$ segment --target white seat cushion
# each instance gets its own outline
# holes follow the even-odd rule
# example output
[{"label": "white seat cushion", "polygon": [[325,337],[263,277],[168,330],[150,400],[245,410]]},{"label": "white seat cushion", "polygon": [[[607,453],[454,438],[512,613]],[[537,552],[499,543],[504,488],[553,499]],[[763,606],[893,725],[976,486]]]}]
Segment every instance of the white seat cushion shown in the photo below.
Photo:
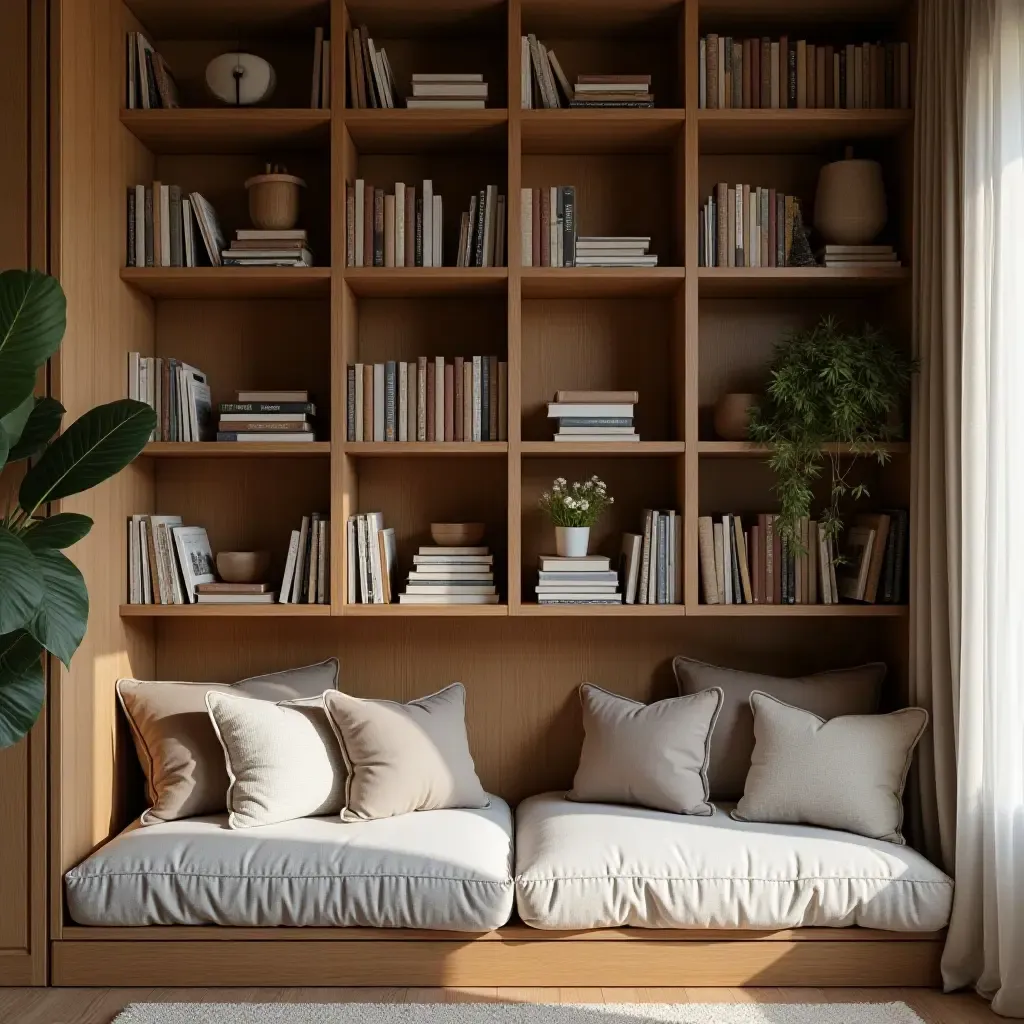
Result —
[{"label": "white seat cushion", "polygon": [[523,922],[539,929],[567,930],[625,926],[664,928],[776,929],[803,926],[857,926],[898,931],[925,932],[943,929],[949,918],[954,883],[915,850],[851,834],[807,826],[747,823],[730,819],[727,808],[719,807],[712,817],[680,815],[632,807],[569,802],[559,792],[529,798],[516,809],[516,903]]},{"label": "white seat cushion", "polygon": [[70,917],[78,924],[96,926],[187,925],[262,926],[356,926],[483,931],[504,925],[512,914],[512,814],[505,801],[492,797],[487,808],[432,810],[368,822],[343,823],[336,818],[307,818],[241,830],[229,830],[226,815],[193,818],[141,827],[135,824],[65,875]]}]

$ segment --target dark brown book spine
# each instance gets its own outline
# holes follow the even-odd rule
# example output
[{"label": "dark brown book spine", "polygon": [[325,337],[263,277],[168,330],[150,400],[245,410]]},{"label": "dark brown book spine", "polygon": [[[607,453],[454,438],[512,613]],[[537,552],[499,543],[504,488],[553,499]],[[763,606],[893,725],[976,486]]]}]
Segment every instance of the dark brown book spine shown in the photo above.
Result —
[{"label": "dark brown book spine", "polygon": [[378,267],[384,267],[384,189],[374,189],[373,216],[373,266]]},{"label": "dark brown book spine", "polygon": [[788,108],[788,36],[781,36],[779,44],[779,48],[778,65],[777,69],[779,85],[779,106],[783,109]]},{"label": "dark brown book spine", "polygon": [[768,217],[769,221],[768,226],[768,266],[775,267],[777,264],[777,202],[775,189],[768,189]]},{"label": "dark brown book spine", "polygon": [[373,399],[374,386],[373,377],[373,364],[369,363],[363,365],[363,441],[373,441],[374,414]]},{"label": "dark brown book spine", "polygon": [[827,95],[827,88],[826,49],[819,45],[815,50],[816,62],[815,88],[816,106],[819,108],[824,108],[828,106]]},{"label": "dark brown book spine", "polygon": [[718,34],[709,34],[707,38],[706,51],[706,97],[708,109],[716,109],[720,107],[718,91]]},{"label": "dark brown book spine", "polygon": [[454,389],[453,406],[453,436],[455,441],[460,442],[464,440],[464,418],[463,414],[464,392],[463,382],[464,374],[464,358],[457,355],[454,359],[454,378],[453,385]]},{"label": "dark brown book spine", "polygon": [[783,565],[781,535],[779,531],[778,516],[773,516],[773,556],[774,584],[773,603],[782,604],[782,581],[787,572],[787,568]]},{"label": "dark brown book spine", "polygon": [[426,377],[427,381],[426,396],[426,439],[429,443],[435,440],[435,400],[436,374],[435,363],[433,359],[428,359],[426,363]]},{"label": "dark brown book spine", "polygon": [[450,363],[446,363],[444,367],[444,441],[449,442],[455,440],[454,433],[454,366]]},{"label": "dark brown book spine", "polygon": [[406,267],[414,267],[416,263],[416,189],[412,186],[406,186],[405,195],[405,226],[404,237],[405,245],[404,258]]},{"label": "dark brown book spine", "polygon": [[489,404],[488,408],[489,420],[488,436],[491,441],[498,439],[498,362],[496,354],[486,357],[489,364],[488,386],[489,392]]},{"label": "dark brown book spine", "polygon": [[758,39],[751,39],[749,51],[750,60],[751,96],[751,107],[755,108],[760,106],[760,82],[762,73],[760,48]]},{"label": "dark brown book spine", "polygon": [[750,108],[752,105],[751,75],[752,61],[752,40],[746,39],[742,41],[742,108]]},{"label": "dark brown book spine", "polygon": [[760,44],[760,107],[765,108],[771,108],[771,80],[772,76],[771,63],[771,41],[769,37],[764,37]]},{"label": "dark brown book spine", "polygon": [[550,236],[550,222],[551,218],[550,199],[550,192],[549,188],[542,188],[541,194],[541,267],[551,267]]},{"label": "dark brown book spine", "polygon": [[346,182],[345,191],[346,229],[346,266],[354,266],[355,260],[355,226],[354,222],[355,212],[354,186]]},{"label": "dark brown book spine", "polygon": [[362,226],[363,236],[363,266],[372,266],[374,262],[373,258],[374,248],[374,201],[375,191],[372,184],[366,183],[364,187],[363,222]]},{"label": "dark brown book spine", "polygon": [[834,108],[836,105],[835,100],[834,47],[830,45],[825,47],[825,101],[823,105],[827,108]]}]

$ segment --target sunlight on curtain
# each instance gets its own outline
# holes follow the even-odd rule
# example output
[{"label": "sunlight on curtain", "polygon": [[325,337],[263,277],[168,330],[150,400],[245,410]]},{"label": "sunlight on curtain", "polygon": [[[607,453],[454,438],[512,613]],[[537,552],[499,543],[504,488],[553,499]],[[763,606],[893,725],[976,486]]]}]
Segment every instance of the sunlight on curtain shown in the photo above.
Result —
[{"label": "sunlight on curtain", "polygon": [[971,7],[965,107],[963,413],[963,619],[958,756],[958,805],[955,904],[943,966],[947,986],[973,985],[992,1000],[994,1011],[1024,1017],[1024,80],[1024,3],[1019,0],[975,0]]}]

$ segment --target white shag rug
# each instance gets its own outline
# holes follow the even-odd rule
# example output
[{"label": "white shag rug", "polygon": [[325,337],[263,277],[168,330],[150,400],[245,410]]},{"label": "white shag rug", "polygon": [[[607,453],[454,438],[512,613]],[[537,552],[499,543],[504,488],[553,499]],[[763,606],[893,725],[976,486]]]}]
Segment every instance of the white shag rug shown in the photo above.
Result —
[{"label": "white shag rug", "polygon": [[891,1003],[781,1004],[529,1004],[475,1003],[397,1004],[369,1003],[274,1004],[234,1003],[131,1003],[112,1024],[640,1024],[645,1021],[651,1024],[924,1024],[920,1017],[902,1002]]}]

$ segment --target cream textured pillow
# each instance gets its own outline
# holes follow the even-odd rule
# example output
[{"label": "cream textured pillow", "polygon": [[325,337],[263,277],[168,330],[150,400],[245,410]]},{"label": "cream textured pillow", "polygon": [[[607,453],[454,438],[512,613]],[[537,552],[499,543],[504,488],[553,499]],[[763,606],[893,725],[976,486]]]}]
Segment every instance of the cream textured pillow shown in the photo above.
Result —
[{"label": "cream textured pillow", "polygon": [[709,802],[707,771],[711,737],[722,700],[722,690],[715,687],[694,695],[665,699],[647,706],[585,682],[580,688],[585,737],[574,785],[567,798],[574,801],[636,805],[680,814],[711,815],[714,809]]},{"label": "cream textured pillow", "polygon": [[716,666],[680,656],[672,661],[680,694],[694,694],[713,686],[723,690],[722,706],[712,739],[708,773],[711,799],[733,802],[742,796],[754,746],[753,719],[749,696],[756,690],[813,713],[827,720],[842,715],[875,714],[887,668],[883,663],[871,663],[847,669],[823,672],[796,678],[777,677]]},{"label": "cream textured pillow", "polygon": [[115,685],[118,698],[130,726],[140,762],[146,776],[149,807],[139,820],[144,825],[225,811],[228,782],[224,754],[213,729],[206,704],[206,693],[212,690],[275,702],[316,696],[337,686],[339,661],[332,658],[318,664],[250,678],[233,685],[119,679]]},{"label": "cream textured pillow", "polygon": [[223,749],[229,782],[226,801],[231,829],[242,829],[305,817],[339,814],[344,801],[345,766],[338,743],[329,721],[322,697],[279,704],[215,691],[207,691],[206,703],[214,729]]},{"label": "cream textured pillow", "polygon": [[900,831],[903,817],[902,795],[914,748],[929,722],[925,709],[910,708],[883,715],[843,715],[829,721],[756,691],[749,697],[754,716],[755,746],[744,794],[732,815],[735,819],[756,822],[806,824],[846,831],[903,845],[905,841]]},{"label": "cream textured pillow", "polygon": [[375,820],[420,810],[488,807],[489,800],[478,779],[469,747],[465,724],[465,687],[457,682],[432,695],[404,704],[383,700],[359,699],[340,692],[325,693],[326,706],[340,742],[348,773],[344,806],[340,814],[343,821]]}]

